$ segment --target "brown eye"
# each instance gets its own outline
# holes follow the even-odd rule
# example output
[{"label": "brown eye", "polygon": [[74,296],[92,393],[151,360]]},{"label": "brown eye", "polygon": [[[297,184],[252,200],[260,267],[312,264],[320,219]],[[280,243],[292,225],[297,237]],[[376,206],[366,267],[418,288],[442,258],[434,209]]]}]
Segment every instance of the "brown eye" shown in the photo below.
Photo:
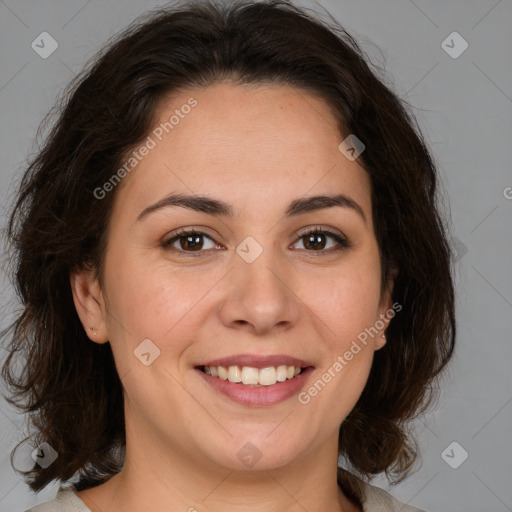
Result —
[{"label": "brown eye", "polygon": [[[161,243],[162,247],[166,249],[173,249],[177,251],[188,252],[204,252],[203,249],[212,249],[220,246],[214,242],[213,239],[204,233],[193,230],[181,230],[170,238]],[[205,239],[208,239],[211,243],[211,247],[205,247]]]},{"label": "brown eye", "polygon": [[189,235],[182,235],[176,239],[180,242],[181,247],[180,248],[184,250],[199,250],[203,247],[204,241],[201,234],[191,234]]},{"label": "brown eye", "polygon": [[[310,252],[331,252],[350,247],[350,245],[346,239],[338,234],[327,230],[322,230],[315,228],[315,229],[305,232],[300,235],[300,240],[303,240],[304,249]],[[335,243],[326,248],[329,239],[334,240]]]},{"label": "brown eye", "polygon": [[313,233],[308,235],[303,236],[304,242],[304,246],[308,249],[319,249],[321,250],[325,248],[326,244],[326,235],[321,233]]}]

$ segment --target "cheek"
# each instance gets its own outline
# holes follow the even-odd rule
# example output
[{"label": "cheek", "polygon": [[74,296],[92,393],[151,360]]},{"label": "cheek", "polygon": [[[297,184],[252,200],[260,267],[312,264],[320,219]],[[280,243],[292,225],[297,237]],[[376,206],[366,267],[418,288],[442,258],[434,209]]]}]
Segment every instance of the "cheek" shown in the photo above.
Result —
[{"label": "cheek", "polygon": [[316,403],[316,407],[323,409],[327,424],[335,427],[348,415],[355,405],[366,384],[371,369],[374,353],[371,328],[378,319],[378,308],[380,296],[380,274],[371,264],[366,265],[353,266],[340,273],[338,278],[331,281],[319,312],[320,325],[326,354],[322,368],[320,368],[316,379],[300,398],[303,404]]},{"label": "cheek", "polygon": [[201,272],[173,268],[163,259],[151,261],[136,254],[122,254],[119,250],[116,254],[112,253],[107,261],[106,269],[110,319],[109,328],[113,343],[118,345],[117,350],[128,348],[127,353],[133,350],[143,340],[148,338],[159,347],[166,357],[171,358],[180,353],[190,341],[190,333],[197,331],[205,307],[211,307],[207,294],[222,277],[222,273],[214,270]]},{"label": "cheek", "polygon": [[355,254],[329,276],[321,280],[315,280],[309,296],[316,302],[314,306],[325,327],[324,331],[329,333],[334,346],[338,349],[342,349],[348,343],[366,329],[374,324],[378,318],[380,298],[380,269],[378,256],[369,251],[365,254],[360,253]]}]

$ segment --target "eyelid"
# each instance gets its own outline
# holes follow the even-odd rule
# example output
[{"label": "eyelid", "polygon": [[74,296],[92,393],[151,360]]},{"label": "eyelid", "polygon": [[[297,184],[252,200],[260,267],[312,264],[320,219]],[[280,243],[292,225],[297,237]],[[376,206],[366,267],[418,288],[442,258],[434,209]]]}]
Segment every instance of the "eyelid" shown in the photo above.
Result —
[{"label": "eyelid", "polygon": [[297,232],[295,236],[299,238],[310,233],[315,232],[325,232],[339,237],[345,239],[347,238],[342,232],[333,228],[328,227],[320,225],[314,225],[303,228]]},{"label": "eyelid", "polygon": [[194,234],[204,235],[211,239],[217,243],[214,237],[222,238],[220,234],[215,231],[214,235],[208,232],[213,231],[205,226],[191,226],[189,227],[182,227],[170,232],[170,233],[166,234],[166,240],[167,242],[173,239],[178,237],[187,235]]}]

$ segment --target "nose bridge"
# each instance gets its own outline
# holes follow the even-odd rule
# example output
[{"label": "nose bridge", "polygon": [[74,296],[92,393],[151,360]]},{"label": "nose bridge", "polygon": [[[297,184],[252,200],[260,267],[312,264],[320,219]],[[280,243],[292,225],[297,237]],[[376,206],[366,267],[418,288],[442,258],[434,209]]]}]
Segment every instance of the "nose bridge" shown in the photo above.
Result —
[{"label": "nose bridge", "polygon": [[[293,323],[298,319],[298,299],[292,291],[293,285],[290,281],[290,276],[285,258],[281,258],[270,242],[264,247],[252,237],[248,237],[238,245],[233,260],[233,268],[229,275],[230,285],[220,312],[222,321],[227,325],[249,324],[254,330],[259,332],[271,329],[275,326]],[[270,235],[265,240],[271,240]]]}]

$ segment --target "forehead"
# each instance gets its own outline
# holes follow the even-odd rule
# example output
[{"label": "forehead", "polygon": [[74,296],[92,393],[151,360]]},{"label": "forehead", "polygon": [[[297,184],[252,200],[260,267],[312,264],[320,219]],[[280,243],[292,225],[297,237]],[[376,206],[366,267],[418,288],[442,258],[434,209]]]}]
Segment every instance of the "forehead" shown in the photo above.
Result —
[{"label": "forehead", "polygon": [[335,115],[325,101],[291,85],[241,85],[223,82],[204,88],[191,88],[172,95],[160,103],[154,125],[148,135],[151,148],[125,180],[119,194],[132,199],[130,203],[140,210],[168,193],[177,192],[226,198],[236,209],[249,208],[252,200],[259,209],[264,204],[286,204],[300,196],[339,193],[350,195],[369,213],[369,179],[365,170],[355,161],[348,160],[337,148],[344,137],[339,131]]}]

